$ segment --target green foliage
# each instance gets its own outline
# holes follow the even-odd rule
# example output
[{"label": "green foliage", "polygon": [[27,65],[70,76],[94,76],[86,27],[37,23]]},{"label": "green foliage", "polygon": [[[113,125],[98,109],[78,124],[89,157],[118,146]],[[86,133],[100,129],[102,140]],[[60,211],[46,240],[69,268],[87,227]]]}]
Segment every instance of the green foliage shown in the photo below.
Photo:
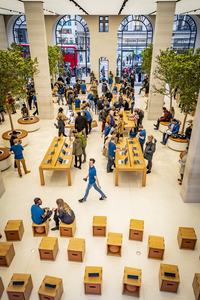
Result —
[{"label": "green foliage", "polygon": [[152,54],[153,50],[153,46],[151,43],[147,48],[143,50],[142,55],[142,71],[150,77],[151,70]]},{"label": "green foliage", "polygon": [[63,74],[64,70],[64,65],[63,56],[61,50],[59,46],[48,46],[48,54],[49,62],[50,74],[53,80],[57,74]]},{"label": "green foliage", "polygon": [[13,45],[7,50],[0,50],[0,103],[3,104],[5,103],[8,92],[12,92],[11,93],[13,97],[18,96],[24,96],[26,93],[26,87],[28,77],[33,77],[33,75],[37,70],[37,60],[31,60],[31,58],[24,58],[21,51],[21,47],[15,46],[17,45]]}]

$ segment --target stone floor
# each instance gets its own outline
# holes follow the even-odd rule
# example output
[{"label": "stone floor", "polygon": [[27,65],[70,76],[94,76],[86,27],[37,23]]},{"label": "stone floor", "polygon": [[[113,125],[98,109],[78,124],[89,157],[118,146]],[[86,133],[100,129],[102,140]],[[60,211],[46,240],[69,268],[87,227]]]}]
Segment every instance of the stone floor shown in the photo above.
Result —
[{"label": "stone floor", "polygon": [[[7,219],[23,219],[25,231],[22,241],[14,243],[16,254],[12,263],[9,268],[0,268],[0,274],[3,279],[4,285],[7,286],[11,277],[14,272],[32,273],[34,287],[30,300],[38,299],[37,292],[44,275],[50,275],[63,278],[64,288],[63,300],[99,299],[99,296],[90,296],[84,295],[83,280],[85,266],[103,266],[103,281],[102,300],[117,300],[130,298],[122,295],[122,282],[124,266],[142,268],[142,284],[140,300],[190,300],[194,299],[192,284],[194,273],[200,271],[199,252],[199,243],[194,251],[179,250],[177,242],[177,231],[179,226],[193,226],[200,237],[199,217],[200,209],[199,204],[188,204],[183,202],[180,196],[180,187],[177,183],[179,166],[178,162],[179,154],[160,144],[162,133],[153,131],[152,121],[147,121],[145,116],[144,124],[148,134],[154,134],[158,141],[156,152],[154,156],[152,173],[147,178],[147,187],[141,187],[141,178],[136,174],[120,174],[120,187],[114,187],[114,174],[106,174],[106,160],[102,155],[102,139],[99,129],[94,129],[88,139],[87,157],[94,157],[101,186],[109,198],[104,201],[99,201],[96,192],[92,190],[86,203],[81,204],[77,201],[84,193],[87,184],[81,179],[87,174],[88,163],[84,164],[82,170],[72,169],[72,187],[66,186],[66,176],[61,172],[45,172],[46,186],[40,186],[38,167],[52,139],[57,133],[52,121],[42,120],[40,130],[29,134],[29,145],[25,148],[24,153],[28,167],[32,173],[19,178],[13,166],[3,173],[6,191],[0,200],[0,231],[3,232]],[[68,202],[75,212],[77,221],[76,237],[86,238],[86,255],[83,263],[68,262],[67,257],[68,238],[59,238],[58,232],[49,232],[49,236],[58,236],[59,242],[59,252],[55,262],[41,261],[38,254],[38,246],[41,240],[32,236],[30,209],[35,196],[41,197],[45,206],[55,207],[55,199],[62,198]],[[158,271],[161,261],[147,259],[147,243],[149,234],[164,236],[166,248],[163,263],[177,264],[179,268],[181,281],[178,293],[172,294],[159,291]],[[91,227],[93,215],[105,215],[108,219],[108,231],[123,233],[122,257],[106,256],[106,238],[93,238]],[[128,241],[128,231],[130,218],[143,219],[145,223],[144,242]],[[144,107],[145,97],[137,96],[136,106]],[[0,126],[1,133],[10,126],[7,119],[5,124]],[[5,291],[2,300],[7,299]],[[14,115],[15,122],[19,116]],[[4,234],[1,241],[6,240]],[[50,226],[54,226],[53,221]]]}]

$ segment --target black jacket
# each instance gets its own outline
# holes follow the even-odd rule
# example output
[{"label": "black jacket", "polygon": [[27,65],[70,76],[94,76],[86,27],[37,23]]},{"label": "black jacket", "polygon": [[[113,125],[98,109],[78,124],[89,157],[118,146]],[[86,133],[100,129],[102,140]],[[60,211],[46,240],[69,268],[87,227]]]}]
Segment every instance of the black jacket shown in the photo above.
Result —
[{"label": "black jacket", "polygon": [[82,131],[83,129],[87,127],[87,122],[86,117],[82,116],[77,116],[75,120],[75,130],[76,128],[78,132]]}]

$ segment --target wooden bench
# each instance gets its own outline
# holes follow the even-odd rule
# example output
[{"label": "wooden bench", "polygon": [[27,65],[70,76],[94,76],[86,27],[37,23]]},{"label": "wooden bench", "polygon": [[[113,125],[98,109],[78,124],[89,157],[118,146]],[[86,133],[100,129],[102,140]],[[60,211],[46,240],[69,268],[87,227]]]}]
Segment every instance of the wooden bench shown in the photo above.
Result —
[{"label": "wooden bench", "polygon": [[[15,130],[17,133],[17,139],[23,140],[22,141],[22,145],[23,147],[27,145],[28,143],[28,132],[26,130],[20,129],[15,129]],[[12,133],[12,131],[10,130],[8,131],[7,131],[2,134],[2,138],[6,147],[9,148],[10,148],[10,140]]]},{"label": "wooden bench", "polygon": [[179,151],[180,152],[185,151],[188,146],[188,140],[186,139],[174,138],[170,136],[168,140],[167,146],[171,149],[175,151]]},{"label": "wooden bench", "polygon": [[163,122],[161,121],[159,126],[159,130],[162,134],[163,133],[167,130],[170,123],[171,122]]},{"label": "wooden bench", "polygon": [[6,147],[0,147],[0,171],[3,171],[7,169],[11,166],[11,155],[10,150]]},{"label": "wooden bench", "polygon": [[40,119],[36,116],[29,116],[31,117],[22,118],[18,119],[18,123],[22,126],[19,126],[23,129],[28,131],[29,132],[33,132],[39,130],[40,126],[39,123]]}]

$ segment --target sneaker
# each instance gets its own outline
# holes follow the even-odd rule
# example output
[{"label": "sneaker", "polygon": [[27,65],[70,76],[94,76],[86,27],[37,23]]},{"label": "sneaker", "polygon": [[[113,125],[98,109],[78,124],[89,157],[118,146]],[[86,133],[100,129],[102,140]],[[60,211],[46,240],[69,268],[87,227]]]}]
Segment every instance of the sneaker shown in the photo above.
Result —
[{"label": "sneaker", "polygon": [[103,200],[107,198],[106,196],[103,196],[99,198],[99,200]]},{"label": "sneaker", "polygon": [[74,165],[75,168],[77,168],[77,165]]},{"label": "sneaker", "polygon": [[51,229],[53,231],[59,230],[59,226],[57,226]]},{"label": "sneaker", "polygon": [[163,142],[159,142],[164,145],[166,144]]},{"label": "sneaker", "polygon": [[147,174],[150,174],[152,172],[149,170],[148,169]]},{"label": "sneaker", "polygon": [[27,170],[25,174],[28,174],[32,171],[29,170]]},{"label": "sneaker", "polygon": [[77,167],[80,169],[81,169],[81,166]]},{"label": "sneaker", "polygon": [[82,199],[78,200],[81,204],[82,203],[86,201],[83,197]]},{"label": "sneaker", "polygon": [[19,175],[19,177],[22,177],[22,175]]}]

